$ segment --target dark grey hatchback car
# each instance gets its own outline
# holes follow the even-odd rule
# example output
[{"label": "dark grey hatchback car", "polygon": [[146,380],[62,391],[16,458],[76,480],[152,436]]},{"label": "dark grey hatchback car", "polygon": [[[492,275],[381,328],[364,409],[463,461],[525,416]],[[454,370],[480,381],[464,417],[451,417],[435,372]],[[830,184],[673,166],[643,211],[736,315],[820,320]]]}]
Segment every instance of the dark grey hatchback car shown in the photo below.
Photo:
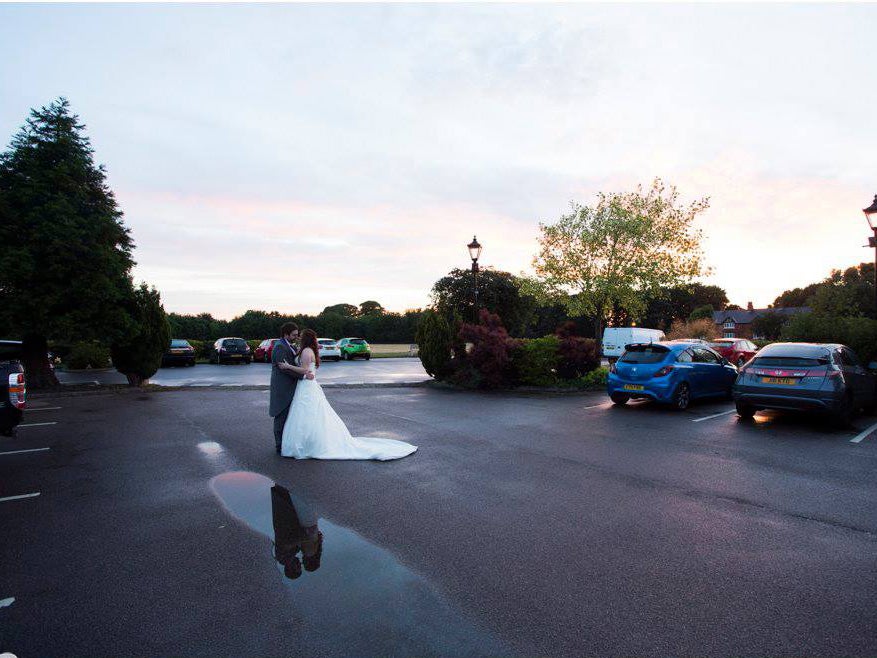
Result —
[{"label": "dark grey hatchback car", "polygon": [[842,426],[848,425],[853,414],[861,408],[873,414],[877,400],[874,374],[863,366],[850,348],[841,344],[775,343],[762,348],[752,360],[739,370],[732,390],[737,412],[742,418],[751,418],[759,409],[786,409],[828,413]]}]

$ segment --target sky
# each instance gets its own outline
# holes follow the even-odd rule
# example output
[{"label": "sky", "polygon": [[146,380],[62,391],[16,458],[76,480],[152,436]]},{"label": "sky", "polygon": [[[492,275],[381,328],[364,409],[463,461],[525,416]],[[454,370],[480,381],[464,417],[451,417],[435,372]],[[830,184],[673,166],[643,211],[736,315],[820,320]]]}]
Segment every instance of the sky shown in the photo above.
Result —
[{"label": "sky", "polygon": [[710,272],[702,281],[725,287],[732,303],[765,306],[784,290],[820,280],[830,272],[874,257],[865,247],[870,230],[861,211],[877,193],[877,4],[656,4],[121,5],[105,4],[0,4],[0,139],[5,147],[32,109],[66,96],[86,129],[136,242],[134,276],[158,287],[167,311],[230,318],[249,309],[315,314],[328,305],[376,300],[392,311],[426,306],[432,284],[454,267],[469,267],[466,245],[476,233],[483,250],[480,264],[515,273],[531,272],[541,222],[553,223],[572,203],[594,204],[598,192],[628,192],[659,177],[677,187],[683,202],[709,196],[710,208],[697,219]]}]

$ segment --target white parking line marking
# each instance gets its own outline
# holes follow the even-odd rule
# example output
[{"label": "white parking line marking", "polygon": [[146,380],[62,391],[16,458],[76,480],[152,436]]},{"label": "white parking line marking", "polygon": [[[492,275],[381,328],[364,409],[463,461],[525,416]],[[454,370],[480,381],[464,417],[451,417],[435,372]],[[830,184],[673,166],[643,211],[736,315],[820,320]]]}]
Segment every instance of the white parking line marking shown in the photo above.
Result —
[{"label": "white parking line marking", "polygon": [[35,408],[29,407],[24,410],[27,412],[36,411],[59,410],[62,408],[60,407],[37,407]]},{"label": "white parking line marking", "polygon": [[57,424],[57,421],[51,421],[53,422],[33,423],[25,424],[21,424],[17,426],[19,428],[30,427],[45,426]]},{"label": "white parking line marking", "polygon": [[4,502],[9,501],[29,498],[36,497],[40,495],[40,491],[35,493],[25,494],[22,495],[12,496],[0,498],[0,502]]},{"label": "white parking line marking", "polygon": [[612,405],[611,401],[610,403],[604,403],[597,405],[593,405],[584,407],[583,409],[606,408],[605,407],[613,406]]},{"label": "white parking line marking", "polygon": [[727,411],[696,419],[693,419],[692,422],[700,422],[716,418],[734,413],[736,413],[736,408],[731,410]]},{"label": "white parking line marking", "polygon": [[11,606],[14,603],[15,599],[14,597],[9,597],[11,598],[0,599],[0,608],[7,607]]},{"label": "white parking line marking", "polygon": [[27,453],[34,452],[47,451],[51,449],[48,447],[43,447],[45,448],[29,449],[12,451],[0,452],[0,456],[6,455]]},{"label": "white parking line marking", "polygon": [[875,424],[867,428],[859,434],[849,441],[855,443],[860,443],[872,433],[877,427],[877,422]]}]

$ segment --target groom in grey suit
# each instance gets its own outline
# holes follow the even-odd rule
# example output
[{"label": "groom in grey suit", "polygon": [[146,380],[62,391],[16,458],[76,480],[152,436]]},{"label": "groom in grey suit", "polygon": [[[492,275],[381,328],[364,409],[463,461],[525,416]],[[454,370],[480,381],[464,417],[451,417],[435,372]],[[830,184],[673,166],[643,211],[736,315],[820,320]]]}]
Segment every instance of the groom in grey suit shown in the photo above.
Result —
[{"label": "groom in grey suit", "polygon": [[284,324],[281,328],[282,338],[275,343],[272,349],[272,365],[270,385],[269,415],[274,418],[274,435],[276,451],[280,455],[283,429],[289,413],[290,407],[298,382],[303,376],[289,370],[282,370],[278,365],[283,362],[293,364],[298,352],[296,345],[299,332],[297,325],[290,322]]}]

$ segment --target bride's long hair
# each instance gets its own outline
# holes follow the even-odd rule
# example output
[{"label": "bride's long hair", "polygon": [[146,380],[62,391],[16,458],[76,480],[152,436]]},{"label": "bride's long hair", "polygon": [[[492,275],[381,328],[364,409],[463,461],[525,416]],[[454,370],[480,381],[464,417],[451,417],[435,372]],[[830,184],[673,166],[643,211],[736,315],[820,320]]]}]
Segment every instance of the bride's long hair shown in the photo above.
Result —
[{"label": "bride's long hair", "polygon": [[305,329],[301,335],[300,341],[301,349],[303,350],[307,347],[311,348],[314,354],[316,367],[320,367],[319,345],[316,333],[311,329]]}]

